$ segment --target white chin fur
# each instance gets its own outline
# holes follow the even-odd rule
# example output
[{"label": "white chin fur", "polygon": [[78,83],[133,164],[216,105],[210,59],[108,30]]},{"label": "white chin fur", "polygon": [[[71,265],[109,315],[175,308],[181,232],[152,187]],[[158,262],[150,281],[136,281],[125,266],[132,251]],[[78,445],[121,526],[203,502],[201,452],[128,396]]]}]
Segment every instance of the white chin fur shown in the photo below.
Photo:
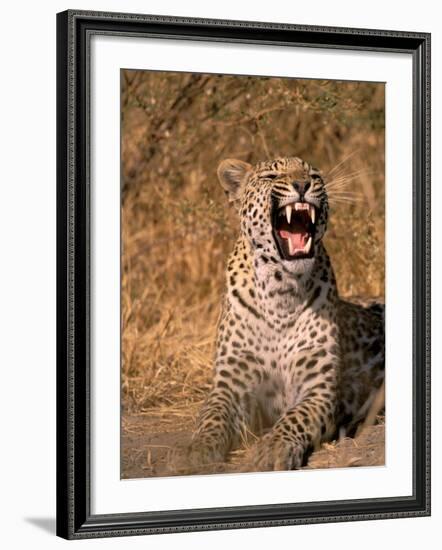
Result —
[{"label": "white chin fur", "polygon": [[314,263],[314,256],[310,258],[301,258],[293,260],[282,260],[282,263],[286,271],[295,274],[305,273],[309,271],[313,267]]}]

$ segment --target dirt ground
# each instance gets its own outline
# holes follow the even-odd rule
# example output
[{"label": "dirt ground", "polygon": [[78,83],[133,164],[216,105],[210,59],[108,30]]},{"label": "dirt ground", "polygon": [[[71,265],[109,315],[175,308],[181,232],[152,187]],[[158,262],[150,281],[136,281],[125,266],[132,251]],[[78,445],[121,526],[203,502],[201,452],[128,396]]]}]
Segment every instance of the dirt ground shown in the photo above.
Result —
[{"label": "dirt ground", "polygon": [[[140,414],[124,417],[121,442],[122,454],[121,474],[122,479],[157,477],[164,477],[172,475],[168,466],[172,450],[177,446],[189,441],[194,423],[192,415],[177,410],[175,414],[169,412],[167,418],[160,412],[153,414]],[[368,466],[379,466],[385,464],[385,425],[381,423],[366,428],[354,439],[345,437],[325,445],[311,455],[305,469]],[[200,472],[201,474],[214,473],[230,473],[246,471],[246,449],[240,449],[230,454],[226,463],[213,465],[209,468]]]}]

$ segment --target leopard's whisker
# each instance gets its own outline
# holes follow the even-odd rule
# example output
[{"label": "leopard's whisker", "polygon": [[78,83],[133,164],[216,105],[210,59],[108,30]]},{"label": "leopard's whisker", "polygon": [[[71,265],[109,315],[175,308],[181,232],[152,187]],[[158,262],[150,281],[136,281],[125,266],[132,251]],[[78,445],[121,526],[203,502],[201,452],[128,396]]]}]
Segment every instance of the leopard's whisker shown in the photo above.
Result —
[{"label": "leopard's whisker", "polygon": [[361,170],[361,171],[354,172],[349,174],[342,175],[327,181],[325,185],[327,190],[332,189],[334,186],[342,184],[349,184],[360,179],[363,174],[365,176],[370,174],[365,171]]},{"label": "leopard's whisker", "polygon": [[358,169],[350,172],[346,170],[334,175],[332,178],[329,173],[326,177],[327,181],[332,181],[343,177],[352,176],[356,176],[367,172],[367,170],[363,168],[364,169]]},{"label": "leopard's whisker", "polygon": [[329,193],[337,189],[340,189],[349,187],[350,185],[354,180],[347,180],[345,181],[337,182],[332,185],[329,187],[327,187],[327,192],[329,192]]},{"label": "leopard's whisker", "polygon": [[348,195],[354,196],[358,196],[363,197],[364,193],[359,192],[361,191],[352,191],[344,189],[334,189],[331,193],[327,193],[329,197],[336,197]]},{"label": "leopard's whisker", "polygon": [[330,205],[343,204],[349,204],[362,203],[363,201],[362,199],[354,198],[341,198],[337,199],[334,199],[329,201]]},{"label": "leopard's whisker", "polygon": [[356,197],[365,198],[365,196],[363,193],[357,192],[346,191],[340,190],[329,194],[329,199],[333,198],[352,197]]},{"label": "leopard's whisker", "polygon": [[329,198],[332,197],[347,196],[351,196],[364,198],[364,194],[359,192],[348,191],[344,190],[336,190],[329,194]]},{"label": "leopard's whisker", "polygon": [[338,175],[332,178],[326,178],[325,183],[326,188],[328,189],[336,183],[343,181],[348,181],[346,180],[352,181],[360,179],[361,177],[376,176],[378,172],[364,169],[360,169],[362,170],[357,170],[353,172],[347,173],[338,174]]},{"label": "leopard's whisker", "polygon": [[326,186],[332,185],[337,182],[339,181],[343,181],[355,179],[359,177],[363,172],[362,171],[358,171],[358,172],[343,174],[328,180],[327,181]]},{"label": "leopard's whisker", "polygon": [[332,174],[338,170],[339,168],[340,167],[353,157],[359,152],[359,149],[353,150],[350,154],[345,157],[334,167],[327,173],[327,177],[328,176]]},{"label": "leopard's whisker", "polygon": [[355,193],[337,193],[330,196],[329,197],[329,201],[336,200],[364,200],[365,196],[361,194]]}]

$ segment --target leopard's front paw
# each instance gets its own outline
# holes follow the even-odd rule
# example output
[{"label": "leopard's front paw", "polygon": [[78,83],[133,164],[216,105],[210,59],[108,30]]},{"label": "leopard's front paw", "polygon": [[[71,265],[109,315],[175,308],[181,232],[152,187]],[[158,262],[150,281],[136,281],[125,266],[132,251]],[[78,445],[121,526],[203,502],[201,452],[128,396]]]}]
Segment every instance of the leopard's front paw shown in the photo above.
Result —
[{"label": "leopard's front paw", "polygon": [[254,471],[274,471],[298,469],[303,465],[304,451],[303,447],[298,444],[284,440],[280,435],[270,432],[264,436],[252,449],[251,458],[251,465]]},{"label": "leopard's front paw", "polygon": [[224,457],[215,444],[197,437],[189,443],[175,448],[172,454],[172,458],[170,464],[170,469],[172,473],[181,475],[203,473],[214,473],[221,470]]}]

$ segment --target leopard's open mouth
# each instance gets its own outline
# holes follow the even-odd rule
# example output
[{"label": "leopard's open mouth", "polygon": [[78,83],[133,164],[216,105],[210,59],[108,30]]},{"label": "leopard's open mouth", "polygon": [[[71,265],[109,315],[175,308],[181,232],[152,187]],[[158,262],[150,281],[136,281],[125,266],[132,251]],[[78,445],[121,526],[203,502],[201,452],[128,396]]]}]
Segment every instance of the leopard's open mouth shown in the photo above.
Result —
[{"label": "leopard's open mouth", "polygon": [[302,202],[297,202],[288,204],[283,207],[274,209],[272,224],[274,238],[281,256],[284,260],[294,260],[313,257],[314,251],[314,239],[316,216],[316,210],[314,206],[308,203]]}]

